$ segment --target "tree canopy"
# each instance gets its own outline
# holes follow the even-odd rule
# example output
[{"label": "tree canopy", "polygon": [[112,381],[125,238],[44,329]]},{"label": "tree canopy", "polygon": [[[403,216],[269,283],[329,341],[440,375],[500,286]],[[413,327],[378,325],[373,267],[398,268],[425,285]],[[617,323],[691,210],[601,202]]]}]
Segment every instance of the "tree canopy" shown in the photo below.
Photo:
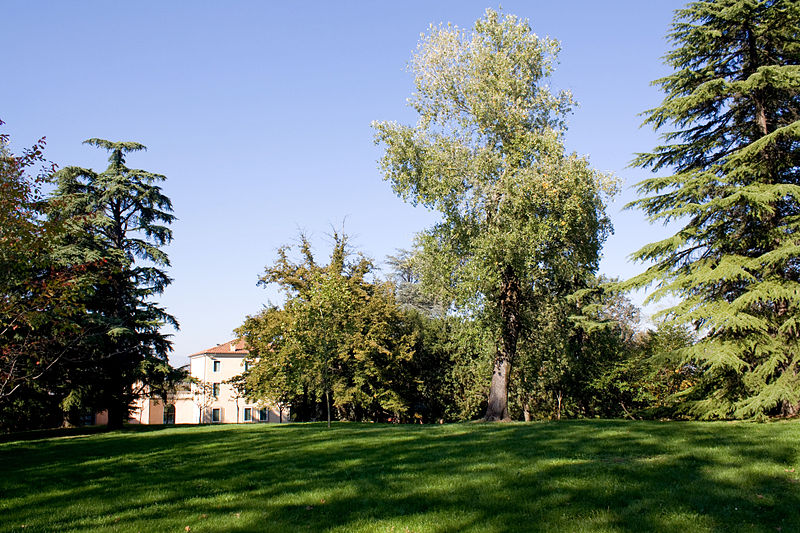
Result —
[{"label": "tree canopy", "polygon": [[600,247],[611,229],[601,196],[613,189],[613,180],[591,168],[586,159],[564,152],[563,139],[565,116],[574,103],[569,92],[551,93],[546,81],[553,69],[559,43],[533,33],[527,21],[488,10],[469,32],[450,25],[431,28],[422,38],[409,66],[415,76],[416,92],[409,102],[420,117],[415,127],[388,122],[375,122],[376,142],[386,148],[380,166],[396,193],[409,202],[437,210],[442,216],[441,222],[418,236],[417,244],[422,283],[461,311],[480,320],[491,329],[496,347],[486,420],[508,419],[507,390],[518,341],[526,332],[527,315],[532,314],[543,301],[567,294],[587,281],[597,267]]},{"label": "tree canopy", "polygon": [[264,284],[277,284],[288,298],[282,308],[272,306],[247,319],[239,331],[247,342],[255,359],[246,381],[249,396],[267,401],[283,403],[305,394],[324,401],[329,423],[333,407],[338,418],[350,420],[395,418],[404,415],[410,407],[401,395],[398,383],[404,379],[403,364],[411,358],[410,343],[402,328],[402,320],[391,285],[367,279],[373,271],[372,262],[363,256],[350,254],[346,236],[334,232],[332,253],[328,265],[321,265],[315,260],[311,245],[305,236],[300,236],[299,261],[292,259],[292,247],[285,246],[279,249],[277,262],[267,269],[260,281]]}]

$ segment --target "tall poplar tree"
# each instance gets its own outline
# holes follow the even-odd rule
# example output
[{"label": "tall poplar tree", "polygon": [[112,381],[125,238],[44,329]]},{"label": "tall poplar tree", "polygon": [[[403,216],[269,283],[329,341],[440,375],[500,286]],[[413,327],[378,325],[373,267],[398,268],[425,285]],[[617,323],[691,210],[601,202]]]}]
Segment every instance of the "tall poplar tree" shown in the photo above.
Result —
[{"label": "tall poplar tree", "polygon": [[171,281],[163,269],[169,265],[168,257],[161,247],[171,241],[172,233],[168,226],[174,219],[171,203],[157,184],[165,180],[164,175],[128,168],[125,163],[125,154],[145,149],[143,145],[133,142],[112,142],[100,139],[91,139],[84,142],[110,151],[109,167],[101,173],[78,167],[67,167],[56,173],[57,189],[51,200],[51,217],[62,221],[69,230],[58,250],[58,259],[66,264],[83,266],[94,282],[83,298],[86,311],[84,328],[89,334],[79,347],[81,364],[73,369],[71,393],[65,403],[108,410],[110,427],[120,427],[127,418],[131,403],[141,391],[141,385],[156,386],[173,372],[167,361],[171,343],[161,329],[166,323],[177,327],[177,321],[153,301]]},{"label": "tall poplar tree", "polygon": [[610,229],[601,196],[605,177],[591,168],[585,159],[566,153],[563,145],[564,117],[574,103],[569,92],[551,93],[547,84],[559,46],[556,41],[534,35],[527,21],[488,10],[469,33],[453,26],[433,27],[422,38],[410,64],[417,90],[409,103],[420,116],[416,127],[387,122],[375,123],[376,141],[386,147],[381,163],[386,178],[403,199],[441,212],[441,222],[417,237],[423,285],[436,288],[466,314],[486,324],[496,345],[485,420],[508,420],[508,387],[519,339],[526,333],[526,315],[536,312],[537,304],[565,295],[589,280],[597,267],[600,247]]},{"label": "tall poplar tree", "polygon": [[644,246],[634,257],[654,264],[630,282],[631,286],[657,285],[650,299],[674,296],[681,302],[666,311],[673,323],[692,323],[702,338],[694,346],[683,351],[684,360],[703,368],[703,378],[687,392],[691,414],[708,418],[750,417],[768,414],[796,414],[800,405],[800,355],[798,313],[800,309],[800,46],[800,3],[796,0],[702,0],[677,11],[669,36],[675,47],[665,58],[675,72],[654,82],[667,93],[661,105],[646,112],[646,123],[663,132],[663,144],[636,158],[634,164],[654,171],[671,170],[671,175],[646,179],[638,185],[642,198],[630,204],[642,209],[652,221],[677,222],[681,227],[672,237]]}]

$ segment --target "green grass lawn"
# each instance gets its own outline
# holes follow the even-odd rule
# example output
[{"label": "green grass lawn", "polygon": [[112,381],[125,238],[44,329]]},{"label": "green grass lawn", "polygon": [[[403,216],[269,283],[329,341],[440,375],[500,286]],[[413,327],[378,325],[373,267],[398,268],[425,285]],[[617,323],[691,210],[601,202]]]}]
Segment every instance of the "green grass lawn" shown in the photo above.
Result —
[{"label": "green grass lawn", "polygon": [[725,531],[800,532],[800,421],[769,424],[605,421],[570,421],[557,423],[461,424],[438,426],[396,426],[340,423],[329,430],[321,424],[172,427],[132,427],[122,431],[0,443],[0,531],[140,531],[175,532],[264,531],[384,531],[388,532],[585,531]]}]

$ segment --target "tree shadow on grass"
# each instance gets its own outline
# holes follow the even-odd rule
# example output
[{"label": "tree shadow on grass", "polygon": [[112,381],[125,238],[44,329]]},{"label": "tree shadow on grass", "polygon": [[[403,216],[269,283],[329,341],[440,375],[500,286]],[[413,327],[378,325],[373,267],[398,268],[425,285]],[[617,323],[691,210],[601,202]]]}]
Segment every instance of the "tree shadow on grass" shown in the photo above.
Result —
[{"label": "tree shadow on grass", "polygon": [[197,427],[196,424],[165,425],[147,424],[126,424],[123,429],[115,430],[110,430],[104,425],[98,425],[78,427],[70,427],[43,429],[0,434],[0,444],[26,441],[72,437],[101,434],[110,432],[137,433],[143,433],[163,430],[178,427]]},{"label": "tree shadow on grass", "polygon": [[[3,521],[54,530],[136,530],[249,531],[403,531],[626,531],[792,531],[800,522],[800,497],[792,468],[798,464],[798,426],[582,421],[544,424],[460,425],[429,427],[338,424],[330,431],[319,425],[223,428],[219,427],[179,428],[149,433],[139,431],[108,433],[91,439],[44,441],[0,448],[0,465],[8,465],[9,453],[15,453],[15,466],[0,466]],[[47,516],[34,516],[32,509],[51,510]]]}]

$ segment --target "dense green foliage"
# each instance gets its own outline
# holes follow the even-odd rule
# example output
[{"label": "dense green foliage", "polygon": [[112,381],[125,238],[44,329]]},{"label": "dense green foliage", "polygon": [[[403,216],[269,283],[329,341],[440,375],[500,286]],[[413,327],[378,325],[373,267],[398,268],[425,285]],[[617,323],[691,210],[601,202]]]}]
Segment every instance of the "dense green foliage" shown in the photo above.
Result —
[{"label": "dense green foliage", "polygon": [[391,285],[369,280],[374,266],[366,257],[349,254],[346,236],[334,234],[333,250],[328,265],[319,265],[315,259],[309,241],[302,235],[299,249],[300,261],[296,262],[290,257],[292,250],[286,246],[279,249],[277,262],[267,269],[260,281],[265,284],[276,283],[288,298],[282,308],[270,307],[247,319],[239,332],[247,342],[255,361],[245,380],[248,395],[253,398],[292,404],[295,415],[304,418],[314,417],[317,403],[324,404],[326,418],[330,421],[332,407],[335,417],[343,420],[384,419],[410,416],[405,367],[412,355],[410,348],[411,339],[404,330],[400,309],[395,303]]},{"label": "dense green foliage", "polygon": [[673,174],[647,179],[638,185],[644,197],[634,203],[655,221],[675,221],[681,227],[673,236],[640,249],[634,257],[655,263],[629,283],[633,286],[657,285],[652,299],[673,295],[678,303],[665,312],[674,324],[692,324],[700,336],[699,342],[682,351],[682,363],[697,366],[702,373],[686,393],[685,404],[688,414],[710,418],[749,417],[767,414],[796,414],[800,408],[800,349],[797,320],[800,309],[800,271],[798,265],[800,218],[800,37],[800,3],[794,0],[710,0],[694,2],[678,12],[670,36],[676,48],[665,57],[675,72],[655,82],[667,93],[662,105],[646,113],[646,123],[664,131],[664,144],[637,158],[634,164],[654,170],[671,170]]},{"label": "dense green foliage", "polygon": [[602,200],[605,177],[590,168],[587,160],[565,152],[563,144],[564,116],[573,103],[569,93],[552,94],[546,84],[558,49],[557,42],[535,36],[527,22],[488,10],[469,33],[454,27],[433,27],[422,39],[411,63],[417,90],[410,103],[420,117],[416,127],[387,122],[375,123],[376,141],[386,148],[380,165],[397,194],[406,200],[439,211],[443,220],[418,236],[418,259],[423,285],[467,316],[479,321],[496,346],[486,417],[487,421],[508,419],[507,390],[520,339],[532,344],[536,341],[526,335],[541,309],[550,307],[588,281],[597,267],[600,247],[610,228]]},{"label": "dense green foliage", "polygon": [[171,240],[172,234],[167,225],[174,219],[170,201],[156,184],[164,180],[164,176],[125,167],[125,153],[145,149],[138,143],[117,143],[91,138],[85,143],[107,149],[110,153],[108,169],[101,173],[77,167],[66,167],[55,174],[57,189],[49,200],[51,220],[61,221],[66,230],[57,245],[56,262],[72,267],[85,266],[90,282],[83,290],[80,302],[85,310],[81,324],[84,335],[80,342],[70,348],[70,357],[76,362],[64,377],[69,383],[69,394],[64,401],[64,409],[97,411],[108,409],[109,425],[119,427],[127,418],[131,404],[145,386],[155,389],[174,373],[166,359],[171,344],[161,329],[166,323],[177,327],[177,322],[151,299],[163,291],[170,281],[163,269],[170,262],[160,247]]},{"label": "dense green foliage", "polygon": [[[362,420],[425,423],[471,419],[476,417],[486,398],[485,374],[487,362],[483,332],[463,318],[423,312],[435,308],[423,295],[421,303],[408,294],[421,295],[413,282],[387,282],[375,277],[371,261],[347,250],[347,236],[335,234],[330,263],[322,266],[314,259],[310,242],[302,235],[298,249],[280,248],[277,262],[266,270],[261,283],[275,283],[285,292],[287,299],[283,306],[269,306],[247,319],[238,332],[249,345],[253,362],[248,371],[234,380],[249,398],[290,407],[294,420],[326,419],[329,400],[333,419],[356,421]],[[292,251],[299,252],[300,262],[291,259]]]},{"label": "dense green foliage", "polygon": [[[61,420],[59,402],[64,397],[60,375],[66,366],[65,348],[81,334],[75,323],[82,309],[75,301],[82,288],[81,273],[77,270],[60,267],[53,258],[54,245],[62,229],[59,225],[45,219],[45,204],[42,189],[54,169],[46,161],[43,154],[45,143],[43,138],[20,155],[11,154],[8,134],[1,134],[0,142],[0,430],[19,429],[59,424]],[[32,412],[40,413],[35,417],[30,416]]]},{"label": "dense green foliage", "polygon": [[533,352],[525,341],[520,344],[521,358],[517,369],[520,378],[511,389],[512,411],[515,419],[552,419],[584,417],[620,417],[645,418],[678,416],[679,396],[695,378],[696,368],[682,364],[675,351],[691,346],[693,339],[688,330],[662,323],[654,329],[644,329],[640,321],[639,310],[607,280],[600,278],[587,288],[575,293],[560,306],[561,314],[550,311],[529,334],[538,341],[535,345],[545,347]]},{"label": "dense green foliage", "polygon": [[[796,423],[745,424],[588,421],[496,425],[470,424],[426,426],[337,423],[329,433],[318,424],[176,427],[139,427],[97,435],[0,443],[0,529],[12,531],[189,531],[194,532],[299,531],[373,532],[377,531],[564,532],[790,532],[800,523],[800,425]],[[503,496],[501,502],[487,496],[488,488]],[[485,451],[491,441],[494,453]]]}]

